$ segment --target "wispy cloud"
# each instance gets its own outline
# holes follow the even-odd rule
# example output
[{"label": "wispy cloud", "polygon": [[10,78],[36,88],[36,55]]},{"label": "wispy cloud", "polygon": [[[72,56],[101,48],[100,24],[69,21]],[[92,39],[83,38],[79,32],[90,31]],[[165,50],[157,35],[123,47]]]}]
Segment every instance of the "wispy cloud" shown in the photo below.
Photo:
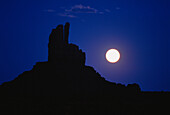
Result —
[{"label": "wispy cloud", "polygon": [[71,14],[65,13],[60,13],[57,15],[64,17],[75,18],[76,16]]},{"label": "wispy cloud", "polygon": [[85,6],[81,4],[77,5],[75,5],[71,7],[66,9],[65,7],[65,10],[62,6],[62,9],[64,9],[64,12],[59,14],[59,16],[61,16],[73,18],[78,17],[75,15],[80,14],[101,14],[108,13],[111,11],[108,9],[103,10],[105,11],[100,11],[97,9],[90,6]]},{"label": "wispy cloud", "polygon": [[120,7],[117,7],[114,9],[119,10],[120,10]]},{"label": "wispy cloud", "polygon": [[66,12],[75,13],[98,13],[98,10],[89,6],[84,6],[80,4],[79,5],[75,5],[73,6],[69,9],[65,9]]},{"label": "wispy cloud", "polygon": [[56,10],[50,9],[48,9],[46,10],[43,11],[46,12],[52,13],[56,12]]},{"label": "wispy cloud", "polygon": [[106,12],[112,12],[108,9],[105,9]]},{"label": "wispy cloud", "polygon": [[60,9],[64,11],[60,12],[60,13],[55,10],[51,9],[44,10],[44,12],[53,13],[57,13],[58,16],[65,17],[74,18],[78,17],[78,14],[99,14],[101,15],[106,13],[110,13],[110,10],[108,9],[102,10],[104,11],[100,10],[99,10],[95,8],[90,6],[86,6],[81,4],[77,5],[76,5],[69,7],[71,8],[60,7]]}]

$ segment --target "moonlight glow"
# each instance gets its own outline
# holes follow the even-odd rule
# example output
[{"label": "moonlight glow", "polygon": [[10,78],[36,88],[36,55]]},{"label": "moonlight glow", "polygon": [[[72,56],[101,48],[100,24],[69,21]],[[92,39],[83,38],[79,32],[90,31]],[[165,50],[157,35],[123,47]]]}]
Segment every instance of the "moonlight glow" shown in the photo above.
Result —
[{"label": "moonlight glow", "polygon": [[105,54],[107,61],[109,61],[111,63],[117,63],[115,62],[119,61],[120,57],[120,54],[118,50],[114,49],[110,49],[106,52],[106,56]]}]

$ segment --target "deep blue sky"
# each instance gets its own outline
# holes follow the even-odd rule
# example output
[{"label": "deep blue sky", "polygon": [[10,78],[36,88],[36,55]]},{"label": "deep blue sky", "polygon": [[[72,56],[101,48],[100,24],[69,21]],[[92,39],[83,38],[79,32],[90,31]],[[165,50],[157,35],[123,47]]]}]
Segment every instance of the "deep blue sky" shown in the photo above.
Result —
[{"label": "deep blue sky", "polygon": [[[170,4],[169,0],[59,0],[7,0],[0,0],[0,11],[1,15],[0,22],[0,50],[1,54],[0,58],[1,62],[0,67],[0,83],[14,79],[16,77],[23,72],[31,69],[36,62],[43,61],[47,61],[48,55],[48,45],[49,35],[52,29],[56,27],[59,24],[63,24],[70,21],[71,25],[69,40],[71,43],[77,44],[86,54],[86,64],[94,67],[97,72],[98,72],[109,81],[126,84],[131,83],[138,83],[144,91],[170,91],[170,63],[168,59],[170,56],[170,20]],[[113,64],[108,63],[105,58],[105,52],[110,48],[115,48],[119,50],[121,54],[120,62]]]}]

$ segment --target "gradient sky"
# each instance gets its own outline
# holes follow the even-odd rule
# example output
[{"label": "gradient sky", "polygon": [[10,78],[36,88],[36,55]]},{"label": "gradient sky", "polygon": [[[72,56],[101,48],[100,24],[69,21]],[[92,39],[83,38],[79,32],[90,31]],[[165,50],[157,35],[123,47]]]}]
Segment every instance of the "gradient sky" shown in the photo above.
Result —
[{"label": "gradient sky", "polygon": [[[1,62],[0,67],[0,83],[14,79],[20,74],[25,71],[31,70],[36,63],[42,61],[47,61],[48,55],[48,45],[49,35],[52,29],[56,27],[59,24],[63,24],[66,22],[70,22],[71,26],[70,31],[69,42],[78,45],[86,54],[86,64],[91,66],[104,77],[108,80],[114,82],[126,84],[133,83],[138,83],[143,91],[170,91],[170,63],[168,59],[170,56],[170,13],[170,0],[59,0],[0,0],[0,11],[1,15],[0,22],[0,50],[1,54],[0,58]],[[112,64],[106,61],[105,56],[106,51],[111,48],[115,48],[119,50],[121,54],[121,58],[118,63]]]}]

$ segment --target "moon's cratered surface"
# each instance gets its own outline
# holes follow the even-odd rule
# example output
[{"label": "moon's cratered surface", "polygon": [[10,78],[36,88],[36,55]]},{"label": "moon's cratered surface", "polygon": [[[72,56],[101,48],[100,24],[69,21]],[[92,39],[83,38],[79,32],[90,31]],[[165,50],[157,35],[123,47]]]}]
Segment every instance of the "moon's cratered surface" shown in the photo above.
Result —
[{"label": "moon's cratered surface", "polygon": [[116,49],[109,49],[106,53],[106,55],[105,55],[108,62],[113,63],[114,63],[118,62],[120,58],[120,54],[118,50]]}]

